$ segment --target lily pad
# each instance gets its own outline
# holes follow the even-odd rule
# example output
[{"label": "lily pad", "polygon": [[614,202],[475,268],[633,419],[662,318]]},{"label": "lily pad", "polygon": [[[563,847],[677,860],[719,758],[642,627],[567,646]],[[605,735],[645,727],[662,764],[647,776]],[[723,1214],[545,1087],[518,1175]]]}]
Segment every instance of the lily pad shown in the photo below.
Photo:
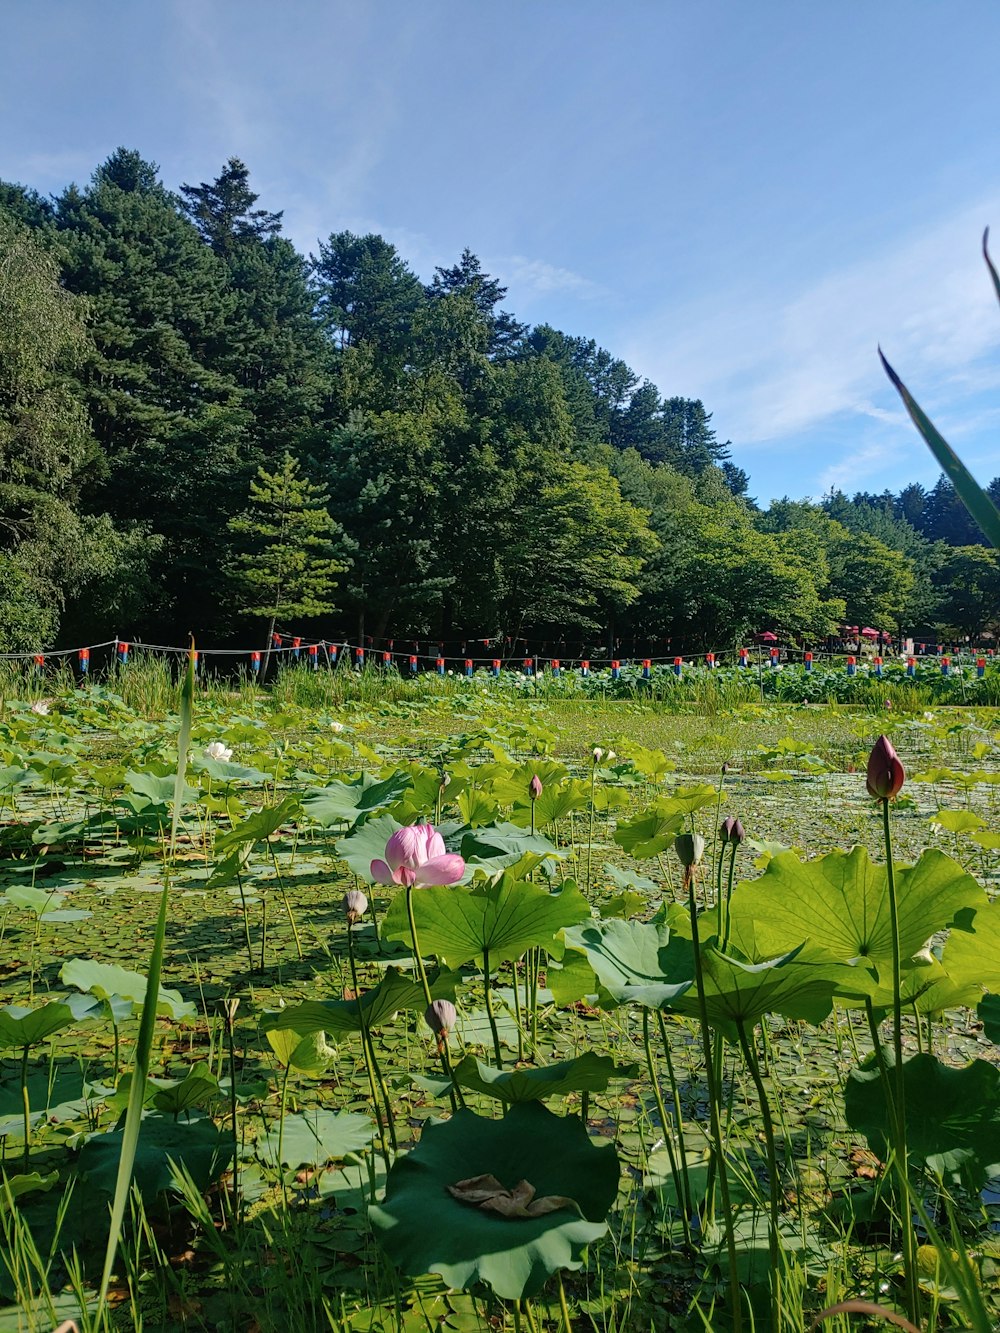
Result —
[{"label": "lily pad", "polygon": [[[582,1268],[584,1248],[606,1232],[605,1218],[618,1193],[619,1163],[613,1146],[595,1148],[578,1117],[557,1117],[536,1102],[513,1104],[504,1118],[490,1121],[463,1109],[444,1122],[429,1121],[416,1148],[395,1163],[388,1176],[384,1203],[369,1210],[377,1238],[397,1267],[409,1276],[438,1273],[448,1285],[461,1289],[483,1280],[503,1299],[516,1300],[535,1294],[553,1272]],[[474,1208],[454,1197],[448,1188],[481,1175],[490,1175],[510,1191],[522,1181],[528,1182],[537,1197],[556,1196],[573,1202],[539,1217],[506,1217]]]}]

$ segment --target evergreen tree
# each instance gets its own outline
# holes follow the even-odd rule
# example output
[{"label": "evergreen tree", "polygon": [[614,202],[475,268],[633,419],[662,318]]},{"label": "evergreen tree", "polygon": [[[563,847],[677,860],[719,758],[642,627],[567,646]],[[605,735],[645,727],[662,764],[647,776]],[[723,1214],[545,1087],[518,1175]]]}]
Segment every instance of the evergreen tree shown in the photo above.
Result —
[{"label": "evergreen tree", "polygon": [[197,186],[182,184],[180,192],[184,199],[183,210],[196,226],[204,239],[219,256],[228,257],[243,243],[248,241],[263,242],[277,236],[281,229],[282,212],[275,213],[253,207],[259,196],[249,188],[249,170],[239,158],[229,159],[220,176],[210,183],[203,182]]},{"label": "evergreen tree", "polygon": [[88,190],[68,189],[56,202],[57,241],[66,288],[88,298],[95,351],[78,370],[79,391],[103,453],[104,475],[89,485],[85,497],[90,508],[109,511],[118,521],[144,523],[169,539],[154,575],[157,589],[149,609],[149,621],[159,633],[221,626],[220,569],[225,557],[225,526],[257,463],[245,448],[252,414],[227,362],[237,309],[225,264],[202,242],[195,227],[180,214],[177,202],[159,183],[154,165],[121,148],[96,173]]},{"label": "evergreen tree", "polygon": [[278,471],[270,474],[261,467],[250,485],[250,508],[229,520],[229,531],[242,540],[229,569],[242,614],[266,618],[268,625],[262,677],[266,676],[272,640],[278,619],[313,618],[335,610],[331,595],[337,585],[337,577],[346,570],[344,537],[327,509],[328,493],[299,474],[299,463],[287,452]]},{"label": "evergreen tree", "polygon": [[449,268],[437,267],[431,284],[426,290],[431,299],[452,295],[460,295],[469,298],[488,330],[487,353],[492,357],[508,355],[517,349],[528,330],[528,326],[520,323],[508,312],[496,309],[508,291],[498,280],[483,272],[480,261],[467,247],[463,252],[458,264]]}]

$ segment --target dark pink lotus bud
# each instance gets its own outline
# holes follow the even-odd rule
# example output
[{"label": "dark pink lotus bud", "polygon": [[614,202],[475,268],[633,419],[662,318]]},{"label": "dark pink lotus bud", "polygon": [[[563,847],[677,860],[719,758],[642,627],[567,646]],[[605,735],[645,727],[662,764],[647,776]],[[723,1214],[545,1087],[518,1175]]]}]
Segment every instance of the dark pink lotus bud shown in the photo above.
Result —
[{"label": "dark pink lotus bud", "polygon": [[740,820],[735,817],[727,817],[720,826],[720,838],[723,843],[729,844],[733,843],[740,844],[745,840],[745,832]]},{"label": "dark pink lotus bud", "polygon": [[532,776],[529,785],[529,795],[531,800],[534,801],[538,799],[542,793],[543,786],[541,781],[537,774]]},{"label": "dark pink lotus bud", "polygon": [[866,785],[869,794],[876,799],[892,799],[900,792],[905,780],[905,772],[894,748],[886,736],[881,735],[873,747],[868,760]]}]

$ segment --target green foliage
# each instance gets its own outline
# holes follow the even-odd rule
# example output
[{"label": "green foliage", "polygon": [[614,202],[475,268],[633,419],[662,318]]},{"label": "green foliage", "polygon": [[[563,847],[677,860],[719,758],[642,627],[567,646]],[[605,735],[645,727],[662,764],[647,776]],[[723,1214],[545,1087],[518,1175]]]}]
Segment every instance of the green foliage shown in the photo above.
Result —
[{"label": "green foliage", "polygon": [[246,540],[234,558],[231,574],[240,596],[240,609],[244,614],[269,618],[268,644],[277,618],[315,617],[334,609],[330,596],[347,564],[337,555],[337,527],[326,508],[327,495],[324,490],[299,474],[299,463],[286,451],[280,471],[270,474],[261,467],[250,485],[251,506],[247,512],[229,520],[229,531]]},{"label": "green foliage", "polygon": [[[407,1274],[439,1273],[450,1287],[467,1287],[477,1280],[486,1282],[499,1297],[514,1301],[534,1294],[555,1271],[580,1269],[585,1248],[606,1232],[605,1217],[617,1193],[619,1162],[613,1147],[595,1148],[579,1118],[559,1118],[534,1101],[512,1105],[502,1120],[485,1120],[464,1109],[442,1124],[427,1123],[417,1147],[395,1163],[388,1177],[384,1203],[369,1210],[377,1236],[398,1269]],[[526,1179],[538,1198],[553,1196],[566,1200],[564,1207],[541,1216],[505,1218],[453,1198],[448,1186],[489,1174],[509,1189]]]}]

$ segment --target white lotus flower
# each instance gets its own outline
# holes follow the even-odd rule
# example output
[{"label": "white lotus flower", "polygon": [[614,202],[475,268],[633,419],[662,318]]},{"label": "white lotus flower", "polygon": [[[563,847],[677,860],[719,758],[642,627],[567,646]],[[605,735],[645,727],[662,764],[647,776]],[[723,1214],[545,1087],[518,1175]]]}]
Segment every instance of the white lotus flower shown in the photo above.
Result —
[{"label": "white lotus flower", "polygon": [[220,741],[214,741],[205,748],[205,755],[212,760],[222,762],[228,762],[232,757],[233,752],[231,748],[227,747]]},{"label": "white lotus flower", "polygon": [[37,700],[31,704],[31,711],[36,714],[42,716],[47,716],[50,712],[50,706],[48,701],[44,700]]},{"label": "white lotus flower", "polygon": [[338,721],[334,720],[330,722],[330,729],[335,733],[341,733],[344,729],[344,724]]},{"label": "white lotus flower", "polygon": [[598,747],[594,747],[592,754],[593,760],[596,763],[600,763],[604,756],[604,752],[602,748]]}]

